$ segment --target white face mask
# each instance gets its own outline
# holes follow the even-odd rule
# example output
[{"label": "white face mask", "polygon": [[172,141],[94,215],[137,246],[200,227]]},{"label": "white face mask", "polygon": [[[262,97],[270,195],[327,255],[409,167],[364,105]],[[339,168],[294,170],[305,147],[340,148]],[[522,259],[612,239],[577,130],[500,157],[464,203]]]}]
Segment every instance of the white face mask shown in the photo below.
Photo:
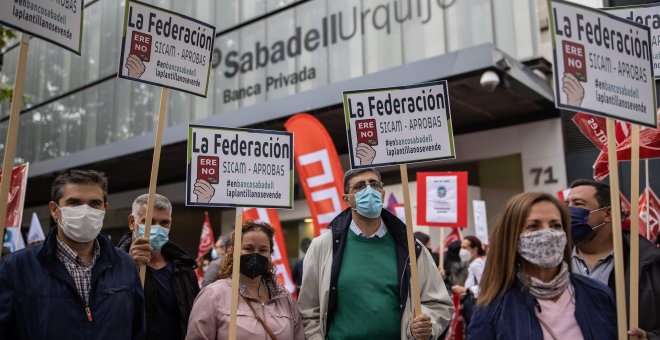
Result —
[{"label": "white face mask", "polygon": [[87,205],[77,205],[79,206],[65,207],[58,207],[61,212],[61,219],[58,223],[64,234],[69,238],[74,241],[81,243],[89,242],[95,239],[101,231],[104,219],[105,211],[93,208]]},{"label": "white face mask", "polygon": [[470,262],[470,261],[472,257],[471,253],[467,249],[461,248],[459,251],[459,256],[463,262],[467,263]]}]

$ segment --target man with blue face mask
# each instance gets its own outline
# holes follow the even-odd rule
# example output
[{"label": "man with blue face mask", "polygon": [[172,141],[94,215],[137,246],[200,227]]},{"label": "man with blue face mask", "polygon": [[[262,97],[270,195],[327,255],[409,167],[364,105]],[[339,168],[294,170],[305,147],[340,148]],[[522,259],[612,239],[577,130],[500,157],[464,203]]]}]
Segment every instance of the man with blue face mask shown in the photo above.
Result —
[{"label": "man with blue face mask", "polygon": [[[571,236],[575,245],[572,256],[572,272],[589,277],[609,286],[615,295],[612,222],[609,186],[592,180],[585,179],[574,181],[571,185],[571,189],[565,200],[571,215]],[[630,331],[642,339],[660,339],[660,271],[660,250],[656,248],[645,238],[638,235],[639,239],[639,328]],[[626,285],[625,290],[627,300],[629,296],[629,268],[630,240],[632,236],[628,230],[622,230],[623,240],[624,273]]]},{"label": "man with blue face mask", "polygon": [[108,237],[100,233],[107,207],[108,185],[106,177],[100,172],[88,170],[71,170],[56,177],[52,185],[49,207],[54,223],[43,244],[16,252],[4,259],[0,264],[0,339],[144,339],[145,331],[144,308],[144,297],[137,269],[130,257],[113,246]]},{"label": "man with blue face mask", "polygon": [[145,299],[146,305],[147,339],[166,339],[179,340],[184,339],[187,329],[187,324],[191,309],[199,288],[194,271],[196,267],[194,260],[179,247],[169,240],[169,236],[172,220],[172,205],[167,198],[156,193],[149,239],[144,237],[146,212],[147,208],[148,194],[143,194],[135,199],[132,205],[132,211],[128,218],[130,231],[120,240],[118,247],[130,254],[138,265],[142,263],[147,264],[147,269],[144,286]]},{"label": "man with blue face mask", "polygon": [[341,197],[349,208],[338,215],[328,226],[329,230],[313,240],[306,254],[303,265],[303,276],[299,302],[307,339],[437,339],[448,326],[453,306],[430,252],[420,243],[416,242],[416,251],[422,307],[422,314],[414,315],[410,292],[411,279],[408,254],[406,226],[394,215],[383,209],[384,188],[379,173],[373,169],[360,169],[347,171],[344,178],[344,193]]}]

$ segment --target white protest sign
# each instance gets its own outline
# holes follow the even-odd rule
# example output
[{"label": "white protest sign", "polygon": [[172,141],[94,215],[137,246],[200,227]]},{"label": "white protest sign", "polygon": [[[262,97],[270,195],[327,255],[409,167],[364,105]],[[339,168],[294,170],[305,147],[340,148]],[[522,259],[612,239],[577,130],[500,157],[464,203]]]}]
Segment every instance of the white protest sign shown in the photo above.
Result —
[{"label": "white protest sign", "polygon": [[0,4],[0,24],[4,25],[40,38],[60,46],[77,54],[81,54],[83,24],[83,11],[84,7],[83,0],[2,0]]},{"label": "white protest sign", "polygon": [[257,207],[293,209],[293,134],[288,132],[189,125],[187,169],[187,186],[186,205],[193,206]]},{"label": "white protest sign", "polygon": [[648,27],[650,28],[652,40],[651,48],[652,54],[653,72],[656,79],[660,78],[660,6],[659,2],[654,4],[641,5],[621,7],[602,8],[607,12]]},{"label": "white protest sign", "polygon": [[473,208],[473,212],[475,231],[476,237],[484,244],[488,245],[488,232],[487,221],[486,208],[485,201],[481,200],[472,200]]},{"label": "white protest sign", "polygon": [[458,223],[458,188],[457,184],[458,178],[454,176],[428,176],[426,179],[426,192],[427,212],[426,210],[427,221],[439,223]]},{"label": "white protest sign", "polygon": [[344,92],[344,107],[351,164],[351,168],[361,168],[455,158],[455,153],[447,87],[447,82],[443,80],[411,86]]},{"label": "white protest sign", "polygon": [[555,103],[558,108],[595,114],[655,128],[657,126],[655,110],[656,104],[651,47],[650,30],[644,26],[595,9],[557,0],[548,0],[553,47],[555,86]]},{"label": "white protest sign", "polygon": [[127,0],[126,4],[119,69],[119,77],[187,92],[203,97],[207,96],[212,53],[215,36],[215,27],[195,19],[148,4],[132,0]]}]

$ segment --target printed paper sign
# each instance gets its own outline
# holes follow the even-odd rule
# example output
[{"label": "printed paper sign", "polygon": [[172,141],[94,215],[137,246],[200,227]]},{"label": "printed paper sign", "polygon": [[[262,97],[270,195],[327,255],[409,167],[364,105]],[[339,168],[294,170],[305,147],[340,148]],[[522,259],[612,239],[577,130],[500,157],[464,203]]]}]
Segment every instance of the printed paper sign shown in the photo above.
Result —
[{"label": "printed paper sign", "polygon": [[473,200],[473,210],[475,231],[476,237],[484,244],[488,245],[488,230],[487,221],[486,208],[485,201],[481,200]]},{"label": "printed paper sign", "polygon": [[417,224],[428,226],[455,227],[463,228],[467,227],[467,172],[429,172],[431,173],[417,172]]},{"label": "printed paper sign", "polygon": [[558,0],[548,0],[553,46],[555,84],[555,103],[558,108],[574,111],[582,111],[655,128],[657,126],[655,86],[651,47],[652,43],[649,28],[637,23],[591,8]]},{"label": "printed paper sign", "polygon": [[446,81],[436,81],[413,86],[344,92],[344,107],[351,164],[351,168],[362,168],[455,158],[453,136]]},{"label": "printed paper sign", "polygon": [[603,8],[603,10],[620,17],[637,23],[646,26],[650,28],[652,40],[651,50],[652,54],[653,72],[656,79],[660,78],[660,3],[651,4],[621,7]]},{"label": "printed paper sign", "polygon": [[215,39],[215,27],[195,19],[148,4],[133,0],[127,0],[122,41],[122,45],[118,77],[179,90],[203,97],[207,96],[213,46]]},{"label": "printed paper sign", "polygon": [[187,175],[187,185],[186,206],[211,206],[280,208],[293,209],[293,134],[288,132],[189,125]]},{"label": "printed paper sign", "polygon": [[83,24],[83,13],[84,5],[83,0],[61,0],[57,1],[47,0],[2,0],[0,4],[0,24],[4,25],[40,38],[60,46],[77,54],[81,54]]}]

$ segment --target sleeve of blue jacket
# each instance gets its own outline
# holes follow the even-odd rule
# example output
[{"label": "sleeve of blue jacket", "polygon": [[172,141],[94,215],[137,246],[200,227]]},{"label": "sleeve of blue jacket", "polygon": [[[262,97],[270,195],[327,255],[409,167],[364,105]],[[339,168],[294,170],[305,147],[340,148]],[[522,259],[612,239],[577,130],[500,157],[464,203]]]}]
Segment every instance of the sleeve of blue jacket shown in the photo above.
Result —
[{"label": "sleeve of blue jacket", "polygon": [[146,335],[146,323],[145,308],[144,291],[141,283],[140,278],[139,272],[136,265],[135,269],[135,273],[134,288],[136,293],[135,296],[134,307],[133,326],[132,339],[137,340],[137,339],[141,340],[145,339]]},{"label": "sleeve of blue jacket", "polygon": [[476,308],[472,316],[468,329],[468,340],[487,340],[496,339],[494,326],[492,326],[490,313],[489,312],[489,308],[486,306]]},{"label": "sleeve of blue jacket", "polygon": [[7,273],[7,259],[0,261],[0,339],[11,339],[12,327],[15,324],[13,311],[14,309],[14,292],[10,282],[10,278]]}]

